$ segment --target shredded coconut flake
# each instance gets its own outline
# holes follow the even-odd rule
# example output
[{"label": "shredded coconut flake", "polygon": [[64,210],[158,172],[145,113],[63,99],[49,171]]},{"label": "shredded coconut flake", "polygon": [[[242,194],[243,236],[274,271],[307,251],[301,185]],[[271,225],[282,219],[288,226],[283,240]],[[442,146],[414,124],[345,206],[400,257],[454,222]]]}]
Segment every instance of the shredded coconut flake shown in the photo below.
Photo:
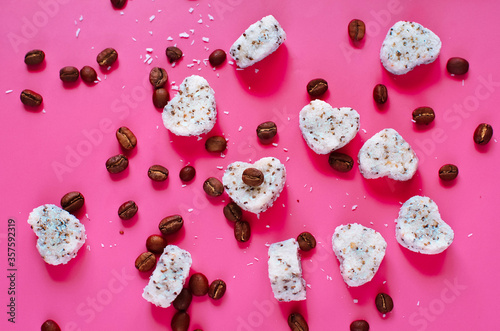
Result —
[{"label": "shredded coconut flake", "polygon": [[202,40],[207,43],[209,42],[209,38],[207,37],[203,37]]},{"label": "shredded coconut flake", "polygon": [[179,37],[184,38],[189,38],[189,34],[185,32],[182,33],[181,34],[180,32]]},{"label": "shredded coconut flake", "polygon": [[155,19],[155,15],[151,15],[153,16],[150,16],[149,21],[151,22]]},{"label": "shredded coconut flake", "polygon": [[79,35],[81,30],[79,27],[76,32],[76,37],[78,38]]}]

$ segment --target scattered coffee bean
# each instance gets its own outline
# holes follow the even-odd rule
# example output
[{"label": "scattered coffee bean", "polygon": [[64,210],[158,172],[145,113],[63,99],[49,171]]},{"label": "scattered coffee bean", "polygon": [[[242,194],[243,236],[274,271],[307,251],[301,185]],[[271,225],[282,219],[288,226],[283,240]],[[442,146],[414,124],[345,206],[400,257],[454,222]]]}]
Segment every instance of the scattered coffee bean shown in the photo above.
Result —
[{"label": "scattered coffee bean", "polygon": [[43,101],[43,99],[41,95],[31,90],[27,89],[26,89],[22,91],[20,95],[20,99],[23,104],[27,106],[33,107],[37,107],[41,105]]},{"label": "scattered coffee bean", "polygon": [[147,250],[155,254],[161,254],[166,246],[167,246],[167,242],[162,236],[158,235],[152,235],[147,238],[146,242],[146,246]]},{"label": "scattered coffee bean", "polygon": [[435,114],[433,109],[429,107],[417,107],[412,113],[412,117],[414,122],[418,124],[423,124],[427,125],[431,123],[435,118]]},{"label": "scattered coffee bean", "polygon": [[104,67],[110,66],[114,63],[115,63],[118,57],[118,54],[116,50],[112,48],[106,48],[98,54],[96,59],[98,64],[101,66],[106,66]]},{"label": "scattered coffee bean", "polygon": [[298,243],[301,250],[304,251],[308,251],[316,247],[316,242],[315,238],[311,233],[307,232],[302,232],[297,238]]},{"label": "scattered coffee bean", "polygon": [[190,317],[188,313],[184,311],[178,311],[177,313],[173,315],[172,319],[171,324],[172,331],[188,331],[189,326],[190,322]]},{"label": "scattered coffee bean", "polygon": [[162,219],[159,224],[159,229],[163,235],[170,235],[177,232],[178,231],[183,227],[183,218],[179,215],[172,215]]},{"label": "scattered coffee bean", "polygon": [[225,62],[227,56],[224,50],[220,49],[216,49],[210,54],[209,59],[210,64],[214,67],[216,67],[220,65]]},{"label": "scattered coffee bean", "polygon": [[137,143],[137,139],[133,132],[128,128],[126,127],[120,127],[116,132],[116,137],[121,147],[126,150],[130,150],[136,147]]},{"label": "scattered coffee bean", "polygon": [[387,101],[388,97],[388,92],[386,86],[382,84],[377,84],[374,89],[373,92],[373,97],[374,101],[378,104],[383,104]]},{"label": "scattered coffee bean", "polygon": [[207,195],[214,197],[217,197],[223,194],[224,190],[223,184],[220,181],[220,180],[214,177],[210,177],[205,181],[203,185],[203,189]]},{"label": "scattered coffee bean", "polygon": [[61,329],[57,323],[55,321],[51,320],[47,320],[42,324],[41,329],[41,331],[61,331]]},{"label": "scattered coffee bean", "polygon": [[206,140],[205,145],[206,150],[210,152],[215,152],[219,153],[223,152],[226,148],[227,147],[227,143],[225,138],[221,136],[212,136]]},{"label": "scattered coffee bean", "polygon": [[276,136],[277,132],[277,127],[275,123],[271,121],[266,122],[262,123],[256,128],[257,135],[259,139],[262,144],[268,144],[272,143],[274,137]]},{"label": "scattered coffee bean", "polygon": [[40,64],[44,61],[45,55],[45,53],[41,50],[32,50],[28,52],[27,52],[25,56],[24,62],[28,65],[31,66],[35,66]]},{"label": "scattered coffee bean", "polygon": [[223,280],[217,279],[212,282],[209,287],[208,293],[209,297],[215,300],[217,300],[221,299],[224,295],[226,291],[226,284]]},{"label": "scattered coffee bean", "polygon": [[97,75],[96,70],[89,66],[84,66],[80,71],[80,75],[83,81],[87,83],[94,83],[96,80],[97,82]]},{"label": "scattered coffee bean", "polygon": [[189,290],[190,288],[192,294],[196,296],[203,296],[207,294],[209,289],[209,283],[207,278],[204,274],[200,273],[195,273],[190,277],[189,282]]},{"label": "scattered coffee bean", "polygon": [[169,173],[168,169],[160,165],[152,165],[148,170],[148,177],[154,181],[159,182],[165,181],[168,177]]},{"label": "scattered coffee bean", "polygon": [[481,145],[486,145],[491,139],[493,134],[493,130],[491,125],[484,123],[482,123],[475,129],[473,137],[475,143]]},{"label": "scattered coffee bean", "polygon": [[68,212],[73,214],[77,211],[83,207],[85,201],[84,196],[79,192],[75,191],[65,194],[61,199],[61,207]]},{"label": "scattered coffee bean", "polygon": [[239,220],[241,221],[236,221],[234,225],[234,234],[237,241],[242,242],[247,242],[250,238],[251,234],[250,225],[247,221],[245,221]]},{"label": "scattered coffee bean", "polygon": [[229,221],[233,222],[240,221],[242,217],[242,209],[234,202],[230,202],[224,207],[223,211],[224,215]]},{"label": "scattered coffee bean", "polygon": [[442,166],[439,170],[439,176],[441,180],[446,181],[450,181],[455,179],[458,175],[458,167],[455,165],[451,164],[447,164]]},{"label": "scattered coffee bean", "polygon": [[106,162],[106,168],[108,172],[114,174],[119,173],[125,170],[128,166],[128,159],[125,155],[121,154],[119,154],[109,158]]},{"label": "scattered coffee bean", "polygon": [[358,19],[354,19],[349,22],[348,29],[348,33],[351,40],[355,42],[362,40],[365,34],[365,25],[363,21]]},{"label": "scattered coffee bean", "polygon": [[329,161],[329,164],[333,169],[343,173],[348,172],[353,168],[354,162],[351,156],[350,156],[346,154],[335,151],[334,151],[330,153],[328,163]]},{"label": "scattered coffee bean", "polygon": [[369,331],[369,323],[364,320],[355,320],[357,321],[353,321],[350,325],[350,331]]},{"label": "scattered coffee bean", "polygon": [[183,288],[176,298],[172,303],[174,308],[179,311],[184,311],[188,309],[192,301],[192,294],[189,288]]},{"label": "scattered coffee bean", "polygon": [[118,9],[122,9],[124,7],[127,2],[127,0],[111,0],[111,4],[112,4],[114,8]]},{"label": "scattered coffee bean", "polygon": [[195,168],[189,165],[184,167],[180,170],[179,176],[182,181],[187,182],[188,182],[194,179],[196,172]]},{"label": "scattered coffee bean", "polygon": [[328,85],[327,81],[321,78],[317,78],[319,79],[314,79],[310,81],[307,85],[307,90],[308,94],[312,97],[319,97],[325,93],[328,89]]},{"label": "scattered coffee bean", "polygon": [[255,168],[248,168],[243,171],[242,177],[242,181],[246,184],[250,186],[260,186],[264,181],[264,174],[259,170]]},{"label": "scattered coffee bean", "polygon": [[166,55],[170,63],[172,63],[178,60],[182,57],[183,53],[180,49],[174,46],[171,46],[166,49]]},{"label": "scattered coffee bean", "polygon": [[157,88],[164,87],[168,79],[168,75],[165,69],[159,67],[155,67],[151,69],[149,76],[149,80],[152,85],[155,89]]},{"label": "scattered coffee bean", "polygon": [[124,203],[119,207],[118,212],[118,216],[123,220],[128,220],[132,218],[136,214],[138,210],[138,206],[137,205],[134,201],[131,200]]},{"label": "scattered coffee bean", "polygon": [[304,317],[299,313],[293,313],[289,315],[288,320],[288,324],[291,330],[294,331],[308,331],[309,329],[308,325]]},{"label": "scattered coffee bean", "polygon": [[70,66],[66,66],[66,67],[61,68],[59,73],[61,81],[66,82],[74,82],[78,80],[79,76],[79,71],[76,67]]},{"label": "scattered coffee bean", "polygon": [[152,96],[153,103],[156,108],[160,108],[162,109],[167,105],[170,100],[170,96],[168,90],[164,88],[158,88],[153,91],[153,98]]},{"label": "scattered coffee bean", "polygon": [[468,72],[469,66],[469,65],[468,61],[462,58],[458,57],[451,57],[447,62],[446,67],[448,72],[453,75],[462,75]]},{"label": "scattered coffee bean", "polygon": [[156,259],[155,255],[151,252],[148,251],[143,253],[138,256],[135,262],[135,266],[139,271],[143,272],[148,271],[154,268],[156,264]]},{"label": "scattered coffee bean", "polygon": [[394,305],[392,299],[388,294],[384,293],[378,293],[375,299],[375,302],[377,310],[381,313],[385,314],[393,310]]}]

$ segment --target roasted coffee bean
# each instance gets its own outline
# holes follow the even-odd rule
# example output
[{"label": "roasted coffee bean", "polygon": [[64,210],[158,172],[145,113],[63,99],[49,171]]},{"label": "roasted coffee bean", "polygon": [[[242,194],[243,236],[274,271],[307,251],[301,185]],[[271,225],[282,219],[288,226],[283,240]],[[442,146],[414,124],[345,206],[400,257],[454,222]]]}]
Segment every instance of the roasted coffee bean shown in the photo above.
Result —
[{"label": "roasted coffee bean", "polygon": [[180,230],[183,226],[183,218],[179,215],[172,215],[162,219],[159,224],[159,229],[163,235],[169,235],[175,233]]},{"label": "roasted coffee bean", "polygon": [[462,58],[458,57],[451,57],[447,62],[446,67],[448,72],[453,75],[462,75],[468,72],[469,66],[469,65],[468,61]]},{"label": "roasted coffee bean", "polygon": [[138,206],[137,205],[134,201],[131,200],[124,203],[119,207],[118,212],[118,216],[123,220],[128,220],[132,218],[136,214],[138,210]]},{"label": "roasted coffee bean", "polygon": [[257,135],[259,139],[262,144],[268,144],[272,143],[274,137],[276,136],[277,132],[277,127],[275,123],[271,121],[266,122],[262,123],[256,128]]},{"label": "roasted coffee bean", "polygon": [[245,221],[239,220],[241,221],[236,221],[234,225],[234,234],[237,241],[242,242],[247,242],[250,238],[251,234],[250,225],[247,221]]},{"label": "roasted coffee bean", "polygon": [[106,169],[107,169],[109,173],[115,174],[124,171],[128,166],[128,159],[125,155],[121,154],[119,154],[109,158],[106,162]]},{"label": "roasted coffee bean", "polygon": [[209,289],[209,283],[207,278],[204,274],[200,273],[195,273],[190,277],[189,282],[189,290],[190,288],[192,294],[196,296],[203,296],[207,294]]},{"label": "roasted coffee bean", "polygon": [[412,113],[412,117],[414,122],[418,124],[423,124],[427,125],[431,123],[435,118],[435,114],[433,109],[429,107],[417,107]]},{"label": "roasted coffee bean", "polygon": [[227,147],[227,143],[225,138],[221,136],[212,136],[206,140],[205,145],[206,150],[210,152],[215,152],[219,153],[224,151]]},{"label": "roasted coffee bean", "polygon": [[76,67],[70,66],[66,66],[66,67],[61,68],[59,73],[61,81],[66,82],[74,82],[78,80],[79,76],[79,71]]},{"label": "roasted coffee bean", "polygon": [[224,207],[223,211],[224,215],[229,221],[233,222],[240,221],[242,217],[242,210],[236,203],[232,202],[230,202]]},{"label": "roasted coffee bean", "polygon": [[315,238],[311,233],[307,232],[302,232],[297,238],[298,243],[301,250],[304,251],[308,251],[316,247],[316,242]]},{"label": "roasted coffee bean", "polygon": [[122,9],[124,7],[127,2],[127,0],[111,0],[111,4],[112,4],[114,8],[118,9]]},{"label": "roasted coffee bean", "polygon": [[157,182],[161,182],[166,180],[168,178],[169,172],[166,168],[160,165],[152,165],[148,170],[148,177],[152,180]]},{"label": "roasted coffee bean", "polygon": [[174,308],[179,311],[184,311],[188,309],[192,301],[192,294],[190,289],[188,288],[183,288],[172,303]]},{"label": "roasted coffee bean", "polygon": [[210,64],[214,67],[216,67],[220,65],[225,62],[227,56],[224,50],[220,49],[216,49],[210,54],[209,59]]},{"label": "roasted coffee bean", "polygon": [[365,26],[364,22],[358,19],[354,19],[349,22],[348,29],[349,38],[355,42],[362,40],[365,34]]},{"label": "roasted coffee bean", "polygon": [[57,323],[55,321],[51,320],[47,320],[42,324],[41,329],[41,331],[61,331],[61,329]]},{"label": "roasted coffee bean", "polygon": [[61,206],[62,208],[70,213],[74,213],[83,207],[85,201],[84,196],[79,192],[75,191],[65,194],[61,199]]},{"label": "roasted coffee bean", "polygon": [[149,76],[149,80],[153,87],[156,88],[164,87],[164,86],[168,80],[168,75],[165,69],[159,67],[155,67],[151,69]]},{"label": "roasted coffee bean", "polygon": [[377,84],[374,89],[373,92],[373,97],[374,101],[378,104],[383,104],[387,101],[388,97],[388,92],[386,86],[382,84]]},{"label": "roasted coffee bean", "polygon": [[224,190],[224,187],[220,180],[214,177],[210,177],[205,181],[203,185],[203,189],[207,195],[214,197],[217,197],[223,194]]},{"label": "roasted coffee bean", "polygon": [[98,64],[101,66],[110,66],[114,63],[115,63],[118,57],[118,54],[116,50],[112,48],[106,48],[98,54],[96,59]]},{"label": "roasted coffee bean", "polygon": [[450,164],[446,164],[441,167],[438,172],[440,179],[444,181],[450,181],[455,179],[458,175],[458,168],[456,165]]},{"label": "roasted coffee bean", "polygon": [[378,293],[375,299],[375,301],[376,307],[379,312],[384,314],[389,312],[392,311],[394,306],[392,298],[387,294],[385,293]]},{"label": "roasted coffee bean", "polygon": [[189,326],[190,322],[190,317],[188,313],[184,311],[178,311],[177,313],[173,315],[171,322],[171,325],[172,331],[188,331]]},{"label": "roasted coffee bean", "polygon": [[170,63],[172,63],[178,60],[182,57],[183,53],[179,48],[174,46],[171,46],[166,49],[166,55]]},{"label": "roasted coffee bean", "polygon": [[328,85],[327,81],[321,78],[317,78],[319,79],[314,79],[310,81],[307,85],[307,93],[312,97],[319,97],[325,93],[328,89]]},{"label": "roasted coffee bean", "polygon": [[22,91],[20,95],[20,99],[23,104],[27,106],[33,107],[37,107],[41,105],[43,101],[43,99],[41,95],[31,90],[27,89],[26,89]]},{"label": "roasted coffee bean", "polygon": [[32,50],[28,52],[27,52],[25,56],[24,62],[28,65],[31,66],[35,66],[40,64],[44,61],[45,55],[45,53],[41,50]]},{"label": "roasted coffee bean", "polygon": [[364,320],[355,320],[357,321],[353,321],[350,325],[350,331],[369,331],[369,323]]},{"label": "roasted coffee bean", "polygon": [[80,75],[83,81],[87,83],[94,83],[96,80],[97,82],[97,75],[96,70],[89,66],[84,66],[80,71]]},{"label": "roasted coffee bean", "polygon": [[162,109],[167,105],[170,100],[170,96],[168,90],[164,88],[158,88],[153,91],[153,98],[152,96],[153,103],[156,108],[160,108]]},{"label": "roasted coffee bean", "polygon": [[152,235],[147,238],[146,242],[146,246],[147,250],[155,254],[161,254],[166,246],[167,246],[167,242],[162,236],[158,235]]},{"label": "roasted coffee bean", "polygon": [[195,168],[189,165],[184,167],[180,170],[179,176],[182,181],[187,182],[188,182],[194,179],[196,172]]},{"label": "roasted coffee bean", "polygon": [[126,127],[120,127],[116,132],[116,137],[121,147],[126,150],[130,150],[136,147],[137,143],[137,139],[133,132],[128,128]]},{"label": "roasted coffee bean", "polygon": [[334,151],[330,153],[330,154],[328,162],[331,167],[336,170],[343,173],[348,172],[353,168],[354,162],[351,156],[350,156],[346,154],[335,151]]},{"label": "roasted coffee bean", "polygon": [[493,134],[493,130],[491,125],[484,123],[482,123],[475,129],[473,137],[475,143],[479,145],[486,145],[491,139]]},{"label": "roasted coffee bean", "polygon": [[260,186],[264,181],[264,174],[259,170],[255,168],[248,168],[243,171],[242,177],[242,181],[246,184],[250,186]]},{"label": "roasted coffee bean", "polygon": [[148,251],[143,253],[138,256],[135,262],[135,266],[139,271],[143,272],[148,271],[154,268],[156,264],[156,259],[155,255],[151,252]]},{"label": "roasted coffee bean", "polygon": [[224,295],[226,291],[226,284],[223,280],[217,279],[212,282],[209,287],[208,293],[209,297],[215,300],[217,300],[221,299]]},{"label": "roasted coffee bean", "polygon": [[308,325],[304,317],[299,313],[293,313],[289,315],[288,320],[288,324],[291,330],[294,331],[308,331],[309,329]]}]

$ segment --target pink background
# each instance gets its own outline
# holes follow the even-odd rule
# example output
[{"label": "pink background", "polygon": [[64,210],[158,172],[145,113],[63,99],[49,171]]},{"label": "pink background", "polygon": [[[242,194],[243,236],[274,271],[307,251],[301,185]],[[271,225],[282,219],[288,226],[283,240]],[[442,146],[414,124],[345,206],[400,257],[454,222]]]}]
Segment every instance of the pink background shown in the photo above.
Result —
[{"label": "pink background", "polygon": [[[2,75],[0,82],[1,181],[0,276],[1,310],[0,329],[35,330],[49,317],[57,321],[64,330],[168,330],[174,308],[157,308],[140,297],[150,274],[137,272],[133,261],[144,249],[147,236],[159,233],[157,226],[161,218],[178,212],[186,219],[183,231],[168,241],[189,251],[193,258],[192,272],[202,272],[211,280],[223,278],[229,287],[223,299],[216,302],[207,297],[193,299],[190,330],[287,330],[286,317],[294,310],[304,314],[312,330],[346,330],[354,319],[367,319],[374,330],[456,330],[487,329],[498,317],[499,276],[498,223],[498,148],[495,136],[486,147],[475,147],[471,136],[478,123],[487,122],[499,129],[500,71],[498,64],[500,33],[496,22],[500,4],[495,1],[388,1],[314,1],[293,1],[287,6],[281,1],[204,0],[198,1],[130,1],[121,14],[106,1],[46,0],[36,1],[3,0],[0,16]],[[335,107],[350,106],[360,113],[362,130],[343,151],[354,157],[365,140],[385,127],[395,128],[414,147],[422,163],[412,181],[400,183],[389,180],[365,180],[356,168],[344,175],[329,168],[328,157],[314,154],[303,141],[298,126],[298,112],[310,101],[304,88],[309,80],[319,76],[329,81],[329,91],[323,99]],[[225,167],[233,161],[254,161],[265,156],[277,156],[286,166],[289,179],[280,199],[258,219],[247,212],[244,217],[252,224],[252,239],[243,245],[234,240],[232,226],[224,217],[221,210],[229,197],[208,198],[201,188],[204,180],[212,175],[221,178]],[[206,78],[215,91],[218,111],[217,123],[211,134],[224,134],[229,140],[225,158],[205,152],[203,139],[176,137],[163,128],[160,112],[152,106],[148,72],[154,65],[167,68],[170,83],[180,84],[187,75],[198,74]],[[45,265],[35,248],[36,238],[26,221],[31,210],[41,204],[58,203],[64,194],[77,189],[86,197],[85,209],[76,214],[87,229],[88,238],[77,258],[62,266]],[[443,218],[455,230],[455,240],[447,252],[434,256],[417,255],[399,246],[394,237],[394,222],[401,203],[415,194],[430,196],[438,205]],[[336,225],[357,222],[381,232],[388,244],[386,256],[375,278],[364,286],[349,289],[342,280],[330,240]],[[400,20],[415,20],[436,33],[444,43],[438,61],[398,78],[383,70],[377,55],[389,26]],[[267,244],[295,237],[306,229],[320,241],[314,251],[303,254],[304,277],[309,285],[306,302],[279,303],[273,299],[267,273]],[[287,42],[271,57],[241,72],[227,62],[215,71],[202,63],[216,47],[228,51],[232,43],[252,23],[272,13],[287,32]],[[104,165],[107,158],[121,152],[113,131],[126,125],[138,136],[138,148],[130,154],[130,168],[117,177],[109,175]],[[7,219],[16,220],[16,325],[7,322]],[[90,65],[97,69],[101,82],[92,87],[82,82],[65,87],[57,76],[60,67]],[[254,132],[258,124],[270,119],[278,123],[278,147],[260,145]],[[355,47],[347,38],[347,23],[355,17],[364,20],[369,30],[364,41]],[[418,128],[411,122],[411,111],[418,106],[432,106],[437,118],[429,127]],[[469,59],[471,71],[464,77],[451,77],[445,71],[446,60],[454,55]],[[18,100],[21,90],[30,88],[44,95],[43,111],[26,109]],[[115,47],[120,58],[110,71],[99,69],[94,58],[105,47]],[[46,52],[46,61],[42,69],[28,70],[23,61],[25,52],[38,47]],[[393,296],[396,308],[384,318],[375,308],[374,296],[381,290]],[[155,185],[146,175],[149,165],[161,163],[171,171],[167,183]],[[140,206],[137,217],[124,223],[117,216],[118,206],[131,198]],[[436,172],[445,163],[455,163],[461,171],[457,180],[444,186]],[[378,82],[388,86],[389,102],[379,109],[372,100],[372,89]],[[166,47],[177,43],[186,56],[172,69],[164,54]],[[195,180],[183,188],[177,172],[188,162],[198,170]],[[146,53],[154,57],[151,66],[144,62]],[[191,34],[187,40],[178,37],[183,31]]]}]

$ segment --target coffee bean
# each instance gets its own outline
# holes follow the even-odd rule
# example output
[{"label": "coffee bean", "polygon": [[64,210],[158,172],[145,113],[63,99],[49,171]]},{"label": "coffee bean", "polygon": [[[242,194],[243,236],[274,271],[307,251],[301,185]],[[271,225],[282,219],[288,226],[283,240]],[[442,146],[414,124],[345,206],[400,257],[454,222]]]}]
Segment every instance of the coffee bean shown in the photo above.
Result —
[{"label": "coffee bean", "polygon": [[353,321],[350,325],[350,331],[369,331],[369,323],[364,320],[355,320],[357,321]]},{"label": "coffee bean", "polygon": [[440,179],[444,181],[450,181],[455,179],[458,175],[458,168],[456,165],[450,164],[446,164],[441,167],[438,172]]},{"label": "coffee bean", "polygon": [[226,291],[226,284],[223,280],[217,279],[212,282],[209,287],[208,293],[209,297],[215,300],[217,300],[221,299],[224,295]]},{"label": "coffee bean", "polygon": [[388,98],[388,94],[386,86],[382,84],[377,84],[374,89],[373,92],[373,98],[377,104],[383,104],[386,102]]},{"label": "coffee bean", "polygon": [[20,95],[20,99],[23,104],[27,106],[33,107],[37,107],[41,105],[43,101],[43,99],[41,95],[31,90],[27,89],[26,89],[22,91]]},{"label": "coffee bean", "polygon": [[307,85],[307,90],[308,94],[312,97],[319,97],[325,93],[328,89],[328,85],[327,81],[321,78],[317,78],[319,79],[314,79],[310,81]]},{"label": "coffee bean", "polygon": [[41,50],[32,50],[28,52],[27,52],[25,56],[24,62],[28,65],[31,66],[35,66],[40,64],[44,61],[45,55],[45,53]]},{"label": "coffee bean", "polygon": [[354,19],[349,22],[348,29],[348,33],[350,38],[355,42],[362,40],[365,34],[365,26],[364,22],[358,19]]},{"label": "coffee bean", "polygon": [[98,64],[101,66],[110,66],[114,63],[115,63],[118,57],[118,54],[116,50],[112,48],[106,48],[98,54],[96,59]]},{"label": "coffee bean", "polygon": [[143,272],[148,271],[154,268],[156,264],[156,259],[155,255],[151,252],[148,251],[143,253],[138,256],[135,262],[135,266],[139,271]]},{"label": "coffee bean", "polygon": [[187,182],[192,181],[195,176],[196,172],[195,168],[189,165],[184,167],[180,170],[179,176],[182,181]]},{"label": "coffee bean", "polygon": [[51,320],[47,320],[42,324],[41,329],[41,331],[61,331],[61,329],[57,323],[55,321]]},{"label": "coffee bean", "polygon": [[167,246],[167,242],[162,236],[158,235],[152,235],[147,238],[146,242],[146,246],[147,250],[155,254],[161,254],[166,246]]},{"label": "coffee bean", "polygon": [[165,69],[159,67],[155,67],[151,69],[149,76],[149,80],[152,85],[155,89],[157,88],[164,87],[168,79],[168,75]]},{"label": "coffee bean", "polygon": [[262,144],[268,144],[272,143],[274,137],[276,136],[277,132],[277,127],[275,123],[271,121],[266,122],[262,123],[256,128],[257,135],[259,139]]},{"label": "coffee bean", "polygon": [[376,307],[379,312],[384,314],[389,312],[392,311],[394,306],[392,298],[387,294],[385,293],[378,293],[375,299],[375,301]]},{"label": "coffee bean", "polygon": [[79,76],[79,71],[76,67],[70,66],[66,66],[66,67],[61,68],[59,73],[61,81],[66,82],[74,82],[78,80]]},{"label": "coffee bean", "polygon": [[136,214],[138,210],[138,206],[137,205],[134,201],[131,200],[124,203],[119,207],[118,212],[118,216],[123,220],[128,220],[132,218]]},{"label": "coffee bean", "polygon": [[178,311],[177,313],[173,315],[171,322],[171,325],[172,331],[187,331],[189,327],[190,321],[190,317],[188,313],[184,311]]},{"label": "coffee bean", "polygon": [[264,174],[259,170],[255,168],[248,168],[244,170],[242,175],[242,179],[244,183],[250,186],[260,186],[264,181]]},{"label": "coffee bean", "polygon": [[158,88],[153,91],[153,98],[152,96],[153,103],[156,108],[160,108],[162,109],[167,105],[170,100],[170,96],[168,90],[164,88]]},{"label": "coffee bean", "polygon": [[239,220],[241,221],[236,221],[234,225],[234,234],[237,241],[242,242],[246,242],[250,239],[251,233],[250,228],[250,224],[246,221]]},{"label": "coffee bean", "polygon": [[311,233],[307,232],[302,232],[297,238],[298,243],[301,250],[304,251],[308,251],[316,247],[316,242],[315,238]]},{"label": "coffee bean", "polygon": [[159,224],[159,229],[163,235],[170,235],[177,232],[178,231],[183,227],[183,218],[179,215],[172,215],[162,219]]},{"label": "coffee bean", "polygon": [[304,317],[299,313],[293,313],[289,315],[288,320],[288,324],[291,330],[294,331],[308,331],[309,329],[308,325]]},{"label": "coffee bean", "polygon": [[96,70],[89,66],[84,66],[80,71],[80,75],[83,81],[87,83],[94,83],[96,80],[97,82],[97,75]]},{"label": "coffee bean", "polygon": [[210,64],[214,67],[216,67],[220,65],[225,62],[227,56],[224,50],[220,49],[216,49],[210,54],[209,59]]},{"label": "coffee bean", "polygon": [[232,202],[230,202],[224,207],[223,211],[224,215],[229,221],[233,222],[240,221],[242,217],[242,210],[236,203]]},{"label": "coffee bean", "polygon": [[492,137],[493,133],[493,130],[491,125],[484,123],[482,123],[475,129],[473,137],[475,143],[481,145],[485,145],[489,142]]},{"label": "coffee bean", "polygon": [[225,138],[221,136],[212,136],[206,140],[205,145],[206,150],[210,152],[215,152],[219,153],[224,151],[227,147],[227,143]]},{"label": "coffee bean", "polygon": [[171,46],[166,49],[166,55],[170,63],[172,63],[178,60],[182,57],[183,53],[179,48],[174,46]]},{"label": "coffee bean", "polygon": [[174,308],[179,311],[184,311],[188,309],[192,301],[192,294],[189,288],[183,288],[172,303]]},{"label": "coffee bean", "polygon": [[119,9],[123,8],[127,2],[127,0],[111,0],[111,4],[112,4],[114,8]]},{"label": "coffee bean", "polygon": [[160,165],[152,165],[148,170],[148,177],[152,180],[157,182],[161,182],[166,180],[168,178],[169,170],[164,167]]},{"label": "coffee bean", "polygon": [[469,65],[468,61],[462,58],[458,57],[451,57],[447,62],[446,67],[448,72],[453,75],[462,75],[468,72],[469,66]]},{"label": "coffee bean", "polygon": [[328,162],[331,167],[336,170],[343,173],[348,172],[353,168],[354,162],[351,156],[350,156],[346,154],[335,151],[334,151],[330,153],[330,154]]},{"label": "coffee bean", "polygon": [[205,181],[203,185],[203,189],[207,195],[214,197],[217,197],[223,194],[224,190],[223,184],[220,181],[220,180],[214,177],[210,177]]},{"label": "coffee bean", "polygon": [[414,122],[418,124],[423,124],[427,125],[431,123],[435,118],[435,114],[432,108],[428,107],[417,107],[412,113],[412,117]]},{"label": "coffee bean", "polygon": [[130,150],[136,147],[137,143],[137,139],[133,132],[128,128],[126,127],[120,127],[116,132],[116,137],[121,147],[126,150]]},{"label": "coffee bean", "polygon": [[209,283],[207,278],[204,274],[200,273],[195,273],[190,277],[189,282],[189,290],[190,288],[192,294],[196,296],[203,296],[207,294],[209,289]]},{"label": "coffee bean", "polygon": [[73,214],[77,211],[83,207],[85,201],[84,196],[79,192],[75,191],[65,194],[61,199],[61,207],[68,212]]},{"label": "coffee bean", "polygon": [[128,166],[128,159],[125,155],[121,154],[119,154],[109,158],[106,162],[106,169],[107,169],[109,173],[115,174],[124,171]]}]

